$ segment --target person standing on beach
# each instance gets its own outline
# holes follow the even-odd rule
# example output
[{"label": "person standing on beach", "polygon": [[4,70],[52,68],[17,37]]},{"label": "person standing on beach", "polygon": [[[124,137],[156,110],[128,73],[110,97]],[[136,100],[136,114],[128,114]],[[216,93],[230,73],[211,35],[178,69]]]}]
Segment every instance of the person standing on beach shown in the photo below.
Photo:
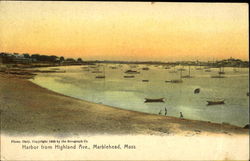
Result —
[{"label": "person standing on beach", "polygon": [[180,118],[183,118],[183,115],[181,111],[180,114]]},{"label": "person standing on beach", "polygon": [[165,117],[167,114],[167,108],[165,106]]}]

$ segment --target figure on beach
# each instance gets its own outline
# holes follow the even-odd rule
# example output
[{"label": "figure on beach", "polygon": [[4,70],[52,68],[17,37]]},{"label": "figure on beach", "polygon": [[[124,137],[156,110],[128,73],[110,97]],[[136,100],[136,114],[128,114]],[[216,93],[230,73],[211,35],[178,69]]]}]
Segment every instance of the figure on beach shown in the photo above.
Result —
[{"label": "figure on beach", "polygon": [[181,111],[180,114],[180,118],[183,118],[183,115]]},{"label": "figure on beach", "polygon": [[162,110],[159,110],[161,111],[157,114],[161,115]]},{"label": "figure on beach", "polygon": [[165,117],[167,114],[167,108],[165,106]]}]

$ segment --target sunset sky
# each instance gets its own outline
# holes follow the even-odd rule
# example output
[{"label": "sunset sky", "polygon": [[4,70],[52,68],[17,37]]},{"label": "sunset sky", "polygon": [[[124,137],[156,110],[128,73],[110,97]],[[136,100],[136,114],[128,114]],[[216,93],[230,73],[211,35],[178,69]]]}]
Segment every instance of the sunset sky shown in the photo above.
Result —
[{"label": "sunset sky", "polygon": [[248,60],[248,53],[249,49],[248,44],[248,5],[244,3],[163,3],[137,2],[67,2],[66,1],[58,2],[47,1],[47,2],[18,1],[14,2],[8,1],[0,1],[0,52],[37,53],[51,55],[55,55],[75,58],[80,57],[86,60],[153,60],[160,61],[193,60],[214,60],[232,57]]}]

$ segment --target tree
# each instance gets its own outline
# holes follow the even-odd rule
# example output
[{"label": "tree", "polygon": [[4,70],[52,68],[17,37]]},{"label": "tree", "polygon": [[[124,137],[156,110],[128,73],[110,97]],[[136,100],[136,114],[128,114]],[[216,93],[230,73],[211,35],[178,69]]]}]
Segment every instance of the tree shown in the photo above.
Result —
[{"label": "tree", "polygon": [[60,62],[61,62],[65,60],[63,56],[62,56],[59,58]]},{"label": "tree", "polygon": [[83,62],[81,58],[78,58],[77,61],[78,63],[82,63]]},{"label": "tree", "polygon": [[23,54],[24,58],[30,58],[30,55],[27,53],[25,53]]}]

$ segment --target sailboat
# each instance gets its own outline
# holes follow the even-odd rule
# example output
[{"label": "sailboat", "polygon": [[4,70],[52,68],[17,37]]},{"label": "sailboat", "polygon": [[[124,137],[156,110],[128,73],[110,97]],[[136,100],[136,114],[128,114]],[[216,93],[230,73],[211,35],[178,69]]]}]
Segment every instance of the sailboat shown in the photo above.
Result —
[{"label": "sailboat", "polygon": [[224,69],[224,67],[220,67],[219,75],[220,74],[225,74]]},{"label": "sailboat", "polygon": [[221,68],[219,69],[220,71],[219,70],[218,75],[214,75],[210,77],[212,78],[226,78],[220,74],[223,74],[221,72]]},{"label": "sailboat", "polygon": [[175,71],[175,66],[174,69],[169,71],[169,73],[177,73],[176,69]]},{"label": "sailboat", "polygon": [[104,75],[99,75],[94,78],[100,79],[104,79],[105,78],[105,67],[103,65],[103,73]]},{"label": "sailboat", "polygon": [[181,71],[185,71],[185,68],[184,70],[183,66],[180,68],[176,70]]},{"label": "sailboat", "polygon": [[201,65],[201,64],[198,60],[197,64],[199,64],[199,67],[194,68],[197,70],[202,70]]},{"label": "sailboat", "polygon": [[182,83],[183,82],[182,77],[182,69],[180,72],[180,79],[176,79],[168,81],[164,81],[167,83]]},{"label": "sailboat", "polygon": [[189,74],[187,75],[181,76],[181,78],[192,78],[192,76],[190,74],[190,64],[189,67]]}]

